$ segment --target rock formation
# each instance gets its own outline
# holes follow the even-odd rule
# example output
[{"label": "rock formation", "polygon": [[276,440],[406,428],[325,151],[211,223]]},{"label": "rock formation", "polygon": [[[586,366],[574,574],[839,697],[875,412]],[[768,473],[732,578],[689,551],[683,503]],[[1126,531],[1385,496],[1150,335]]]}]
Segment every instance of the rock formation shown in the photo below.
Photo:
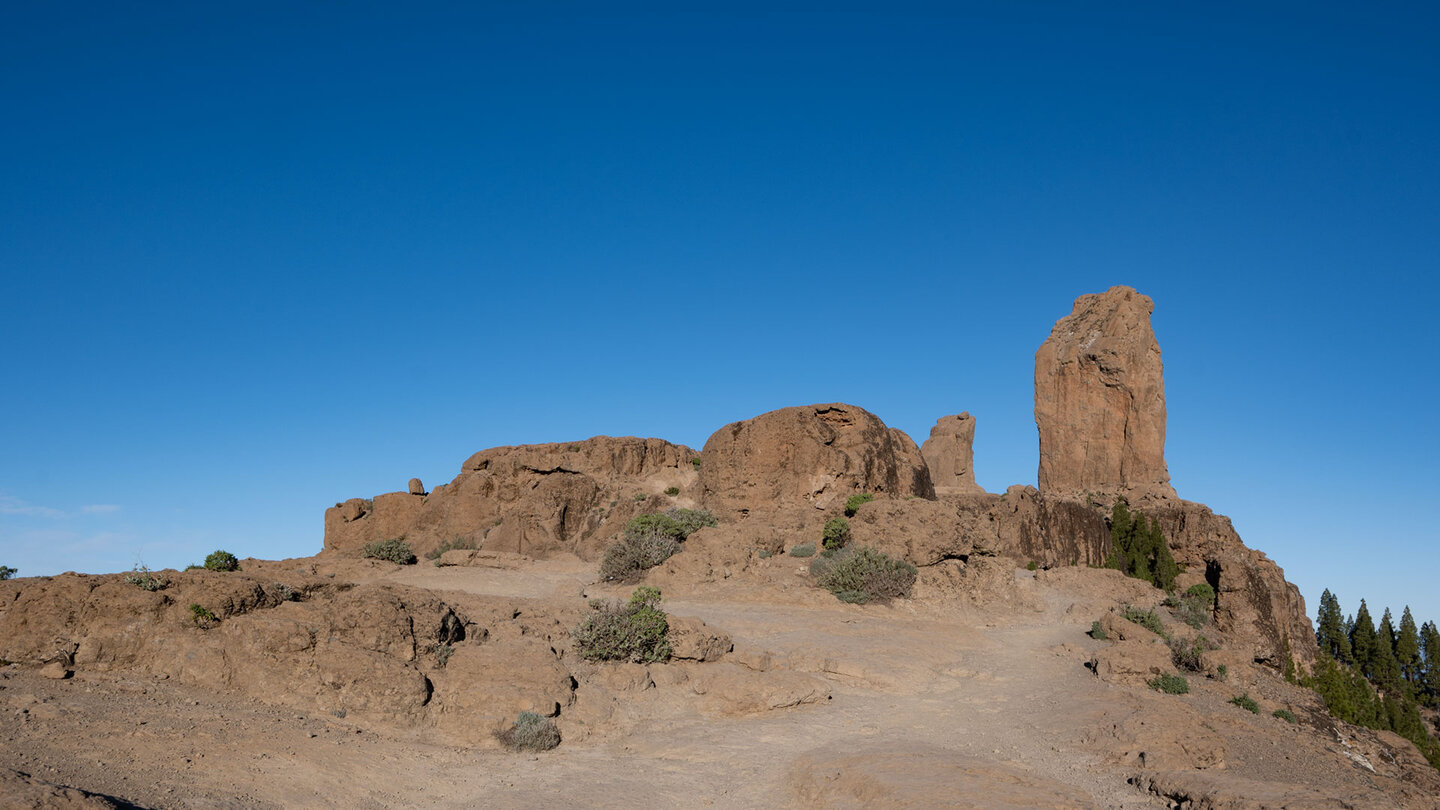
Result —
[{"label": "rock formation", "polygon": [[1124,495],[1133,500],[1146,497],[1175,498],[1164,456],[1166,413],[1161,353],[1150,324],[1153,302],[1130,287],[1116,286],[1102,294],[1083,295],[1076,300],[1072,313],[1059,321],[1035,355],[1035,417],[1040,439],[1039,488],[1044,493],[1083,499],[1091,494]]},{"label": "rock formation", "polygon": [[889,428],[869,411],[850,405],[835,403],[781,409],[723,427],[710,436],[701,453],[700,482],[702,503],[720,516],[744,516],[754,509],[807,505],[824,510],[856,493],[869,492],[896,497],[910,495],[933,500],[936,496],[924,459],[914,441],[902,431]]},{"label": "rock formation", "polygon": [[411,478],[408,484],[408,490],[411,495],[426,495],[421,479],[417,478]]},{"label": "rock formation", "polygon": [[[691,503],[684,495],[695,484],[694,450],[658,439],[598,437],[579,442],[491,448],[471,455],[456,478],[420,498],[412,494],[418,481],[412,481],[411,491],[379,495],[372,499],[351,499],[326,511],[324,549],[356,553],[367,543],[403,536],[418,554],[439,548],[443,543],[541,557],[564,551],[588,558],[598,555],[629,518],[641,512]],[[682,492],[674,498],[663,493],[672,487]]]},{"label": "rock formation", "polygon": [[976,425],[974,417],[967,412],[961,414],[942,417],[931,430],[929,437],[921,447],[921,452],[928,467],[937,495],[966,494],[981,494],[985,491],[976,483],[973,466],[973,443]]}]

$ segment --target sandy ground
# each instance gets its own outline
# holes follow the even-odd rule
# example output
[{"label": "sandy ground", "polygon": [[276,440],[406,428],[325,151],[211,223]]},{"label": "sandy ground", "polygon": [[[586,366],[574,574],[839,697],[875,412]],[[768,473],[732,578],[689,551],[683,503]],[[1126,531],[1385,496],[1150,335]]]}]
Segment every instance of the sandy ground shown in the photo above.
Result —
[{"label": "sandy ground", "polygon": [[[827,702],[736,717],[658,710],[638,719],[626,734],[597,734],[537,756],[464,749],[428,741],[424,733],[361,725],[328,715],[314,716],[176,683],[81,671],[71,680],[55,681],[15,666],[0,671],[0,767],[150,807],[588,807],[1079,806],[1141,808],[1172,806],[1127,781],[1137,769],[1109,752],[1107,732],[1147,708],[1183,699],[1103,682],[1083,666],[1103,643],[1086,636],[1093,614],[1070,606],[1091,597],[1016,570],[1016,586],[1030,606],[1000,614],[915,602],[853,607],[796,590],[766,601],[753,592],[729,599],[723,588],[665,601],[670,614],[696,616],[732,634],[738,650],[760,650],[829,684],[832,696]],[[1210,726],[1226,740],[1228,776],[1290,781],[1324,788],[1327,780],[1354,780],[1355,764],[1324,752],[1324,741],[1314,730],[1280,728],[1272,717],[1252,717],[1224,704],[1230,692],[1218,687],[1184,697],[1188,705],[1224,719]],[[556,560],[516,570],[419,566],[381,571],[371,576],[443,590],[536,597],[614,593],[591,585],[592,566]],[[886,760],[891,753],[908,763],[936,762],[915,775]],[[904,785],[886,788],[888,767]]]}]

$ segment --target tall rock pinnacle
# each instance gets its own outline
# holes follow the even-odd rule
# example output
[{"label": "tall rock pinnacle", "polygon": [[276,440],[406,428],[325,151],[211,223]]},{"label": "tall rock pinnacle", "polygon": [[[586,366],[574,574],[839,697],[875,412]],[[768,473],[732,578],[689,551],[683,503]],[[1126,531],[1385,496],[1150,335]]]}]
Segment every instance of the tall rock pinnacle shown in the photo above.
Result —
[{"label": "tall rock pinnacle", "polygon": [[931,430],[929,437],[922,445],[921,451],[930,472],[937,494],[983,494],[984,490],[976,483],[973,466],[973,442],[976,425],[975,419],[967,411],[960,414],[942,417]]},{"label": "tall rock pinnacle", "polygon": [[1120,494],[1132,499],[1147,497],[1175,498],[1164,456],[1166,411],[1161,353],[1150,323],[1153,301],[1130,287],[1116,286],[1104,293],[1079,296],[1071,314],[1060,320],[1035,355],[1035,417],[1040,440],[1039,490],[1070,498]]}]

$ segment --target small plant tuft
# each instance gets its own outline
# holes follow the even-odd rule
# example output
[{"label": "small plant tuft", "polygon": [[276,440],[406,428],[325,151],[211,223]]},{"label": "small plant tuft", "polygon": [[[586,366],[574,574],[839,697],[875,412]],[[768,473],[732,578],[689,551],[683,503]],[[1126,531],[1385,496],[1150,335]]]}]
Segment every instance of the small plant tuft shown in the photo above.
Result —
[{"label": "small plant tuft", "polygon": [[668,617],[659,607],[662,592],[652,587],[640,587],[634,591],[628,603],[608,602],[592,599],[590,606],[594,612],[572,631],[577,650],[584,659],[594,661],[631,661],[637,663],[663,662],[670,658],[672,649],[668,639]]},{"label": "small plant tuft", "polygon": [[1225,681],[1228,677],[1228,666],[1224,664],[1219,664],[1216,670],[1216,678],[1221,681]]},{"label": "small plant tuft", "polygon": [[1166,635],[1159,617],[1153,609],[1147,610],[1131,605],[1127,605],[1121,615],[1126,619],[1162,636]]},{"label": "small plant tuft", "polygon": [[874,500],[876,495],[869,493],[861,493],[849,497],[845,504],[844,512],[847,517],[853,517],[861,506]]},{"label": "small plant tuft", "polygon": [[231,572],[240,570],[239,562],[235,555],[223,550],[217,550],[206,556],[203,567],[208,570],[220,572]]},{"label": "small plant tuft", "polygon": [[701,460],[698,456],[694,458],[692,458],[691,462],[695,470],[698,471],[701,466]]},{"label": "small plant tuft", "polygon": [[133,570],[125,575],[125,582],[137,586],[143,590],[152,592],[161,590],[168,586],[169,582],[167,579],[156,577],[144,564],[136,565]]},{"label": "small plant tuft", "polygon": [[822,530],[822,542],[825,549],[832,550],[843,548],[850,541],[851,531],[849,521],[842,517],[833,517],[826,522]]},{"label": "small plant tuft", "polygon": [[638,581],[648,569],[660,564],[680,550],[680,544],[673,536],[659,531],[654,531],[643,534],[633,534],[627,531],[620,541],[607,548],[600,565],[599,574],[603,580],[624,583],[632,583]]},{"label": "small plant tuft", "polygon": [[1036,571],[1039,567],[1038,561],[1030,560],[1026,566],[1026,570],[1031,571]]},{"label": "small plant tuft", "polygon": [[1096,640],[1108,640],[1109,638],[1108,634],[1103,628],[1100,621],[1092,621],[1092,626],[1089,632],[1089,635]]},{"label": "small plant tuft", "polygon": [[673,486],[665,488],[664,493],[665,495],[673,497],[678,495],[680,491],[679,487]]},{"label": "small plant tuft", "polygon": [[1177,637],[1170,638],[1168,642],[1173,664],[1180,669],[1200,673],[1205,671],[1204,655],[1214,648],[1205,636],[1201,635],[1190,641]]},{"label": "small plant tuft", "polygon": [[758,552],[758,557],[761,559],[766,559],[772,556],[773,552],[768,549],[760,549]]},{"label": "small plant tuft", "polygon": [[524,711],[519,714],[516,722],[512,727],[496,733],[496,738],[511,751],[545,751],[553,749],[561,743],[561,734],[552,719],[545,718],[534,712]]},{"label": "small plant tuft", "polygon": [[1188,682],[1182,675],[1163,674],[1147,681],[1147,685],[1151,688],[1166,694],[1177,695],[1188,694],[1190,690]]},{"label": "small plant tuft", "polygon": [[283,583],[277,582],[272,584],[272,589],[277,597],[282,601],[293,602],[297,602],[301,600],[301,595],[299,591]]},{"label": "small plant tuft", "polygon": [[417,563],[417,558],[409,544],[401,537],[368,543],[363,548],[363,557],[382,560],[403,565],[411,565]]},{"label": "small plant tuft", "polygon": [[1254,714],[1259,714],[1259,707],[1257,702],[1253,699],[1247,693],[1233,698],[1228,702]]},{"label": "small plant tuft", "polygon": [[446,551],[455,550],[475,550],[477,546],[474,540],[460,537],[455,537],[443,541],[440,546],[430,551],[425,553],[424,557],[428,560],[437,561]]},{"label": "small plant tuft", "polygon": [[1282,708],[1272,712],[1272,716],[1293,724],[1298,722],[1297,718],[1294,713],[1286,709]]},{"label": "small plant tuft", "polygon": [[810,570],[819,585],[830,591],[844,602],[862,603],[909,597],[919,570],[904,560],[895,559],[879,551],[867,547],[834,552],[830,558],[822,557],[811,562]]},{"label": "small plant tuft", "polygon": [[801,558],[813,557],[816,552],[816,548],[814,544],[808,543],[794,545],[789,551],[790,556]]},{"label": "small plant tuft", "polygon": [[455,649],[452,645],[443,643],[432,644],[431,651],[435,657],[438,668],[444,668],[453,654]]},{"label": "small plant tuft", "polygon": [[217,623],[218,619],[211,611],[199,604],[190,604],[189,609],[192,616],[192,620],[194,624],[202,629],[208,629]]}]

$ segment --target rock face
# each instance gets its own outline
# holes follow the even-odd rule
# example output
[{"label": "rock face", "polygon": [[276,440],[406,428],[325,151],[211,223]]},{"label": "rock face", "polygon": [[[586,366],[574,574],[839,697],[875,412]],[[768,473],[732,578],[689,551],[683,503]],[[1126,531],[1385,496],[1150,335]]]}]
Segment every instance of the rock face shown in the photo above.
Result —
[{"label": "rock face", "polygon": [[751,510],[804,505],[827,509],[854,494],[863,492],[934,499],[936,495],[924,458],[913,440],[900,430],[888,428],[878,417],[856,406],[834,403],[781,409],[726,426],[712,434],[701,453],[700,482],[702,503],[719,515],[733,517],[748,515]]},{"label": "rock face", "polygon": [[1154,302],[1129,287],[1117,286],[1102,294],[1083,295],[1076,300],[1072,313],[1059,321],[1035,355],[1035,417],[1040,439],[1039,488],[1044,493],[1076,498],[1122,494],[1133,500],[1145,497],[1175,498],[1164,456],[1166,412],[1161,353],[1149,321]]},{"label": "rock face", "polygon": [[976,425],[974,417],[967,412],[961,414],[942,417],[931,430],[929,437],[921,447],[922,455],[928,467],[937,495],[958,494],[980,494],[985,491],[976,483],[973,466],[973,443]]},{"label": "rock face", "polygon": [[[600,436],[580,442],[490,448],[470,456],[455,479],[418,498],[414,492],[419,480],[411,482],[410,492],[387,493],[371,499],[351,499],[326,511],[324,548],[328,551],[356,552],[367,543],[403,536],[418,554],[439,548],[442,543],[542,557],[567,551],[588,559],[598,555],[629,518],[642,512],[693,504],[686,494],[696,483],[693,449],[656,439]],[[674,497],[663,494],[671,488],[681,491]]]}]

